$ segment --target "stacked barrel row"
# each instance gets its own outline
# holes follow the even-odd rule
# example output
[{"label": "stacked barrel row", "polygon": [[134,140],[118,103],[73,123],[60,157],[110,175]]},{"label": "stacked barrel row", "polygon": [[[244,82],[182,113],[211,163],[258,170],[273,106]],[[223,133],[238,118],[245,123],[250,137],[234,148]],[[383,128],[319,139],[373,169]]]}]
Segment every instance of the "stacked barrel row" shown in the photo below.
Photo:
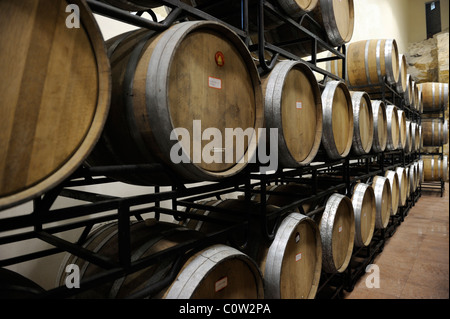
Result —
[{"label": "stacked barrel row", "polygon": [[[169,185],[178,182],[218,181],[241,173],[263,144],[259,129],[266,128],[268,149],[273,145],[269,129],[277,129],[277,157],[281,166],[289,168],[307,165],[324,153],[330,159],[345,158],[351,151],[358,155],[398,148],[402,145],[402,116],[396,108],[379,101],[371,101],[367,94],[350,91],[343,81],[330,81],[321,89],[307,65],[299,61],[282,61],[262,80],[251,55],[244,43],[231,29],[219,23],[208,21],[191,21],[179,23],[160,33],[143,29],[123,34],[104,43],[93,16],[84,1],[74,1],[81,9],[82,28],[70,30],[66,26],[66,1],[60,0],[50,9],[45,1],[17,5],[4,1],[0,5],[4,25],[14,25],[17,16],[27,17],[19,20],[22,27],[1,38],[0,49],[20,39],[19,50],[2,50],[1,74],[21,74],[0,87],[3,98],[1,104],[0,208],[10,207],[40,195],[62,182],[81,165],[123,167],[159,163],[165,170],[148,171],[116,170],[108,176],[119,181],[140,185]],[[324,212],[314,220],[294,211],[282,220],[272,243],[250,244],[245,252],[230,247],[226,242],[194,252],[187,261],[164,257],[154,266],[89,291],[89,297],[127,297],[170,276],[166,272],[183,263],[175,279],[152,297],[183,298],[303,298],[314,298],[321,272],[342,272],[347,268],[354,245],[368,245],[375,227],[385,228],[395,205],[404,205],[400,195],[398,203],[393,194],[389,176],[377,176],[370,182],[355,186],[352,198],[336,193],[326,199]],[[148,221],[130,224],[132,261],[169,249],[174,245],[204,238],[205,232],[201,223],[196,226]],[[327,31],[326,41],[338,46],[350,39],[353,29],[353,1],[321,1],[317,16]],[[83,244],[85,248],[116,258],[120,231],[115,222],[95,229]],[[253,129],[242,147],[236,142],[222,146],[227,129]],[[83,277],[96,276],[100,268],[69,254],[62,269],[68,264],[80,264]],[[106,1],[119,6],[147,7],[149,1],[112,1]],[[332,5],[345,6],[347,25],[332,19],[339,11]],[[245,204],[243,208],[215,202],[212,206],[238,211],[252,208]],[[199,137],[194,123],[201,123],[202,128],[214,128]],[[207,148],[213,137],[216,144],[210,152],[196,152]],[[291,8],[297,1],[284,1],[280,7]],[[231,161],[224,157],[231,148],[235,158]],[[61,55],[71,58],[70,63],[61,62]],[[399,177],[399,187],[410,185],[409,180],[402,184]],[[278,31],[274,38],[288,33]],[[300,280],[291,280],[293,273]]]},{"label": "stacked barrel row", "polygon": [[[286,141],[280,141],[280,152],[287,154],[280,159],[286,166],[304,165],[312,161],[320,144],[323,126],[329,131],[329,125],[322,126],[321,91],[304,66],[296,66],[289,76],[298,77],[292,82],[289,78],[286,83],[305,89],[291,105],[295,108],[282,109],[283,122],[265,124],[272,120],[270,107],[265,107],[263,89],[253,58],[242,41],[233,31],[222,24],[209,21],[193,21],[175,24],[163,33],[142,29],[118,36],[107,41],[106,48],[95,20],[88,6],[81,1],[79,5],[85,14],[82,27],[69,34],[64,21],[66,1],[59,0],[50,13],[56,22],[52,26],[64,41],[51,42],[52,37],[46,37],[47,28],[35,27],[34,23],[50,23],[41,19],[41,7],[37,2],[30,12],[25,5],[14,6],[1,2],[5,24],[13,15],[22,14],[28,17],[26,26],[16,29],[24,49],[22,55],[13,54],[13,50],[4,51],[8,56],[0,66],[1,73],[10,74],[16,69],[26,75],[0,87],[3,93],[0,158],[0,209],[9,208],[41,195],[68,177],[81,165],[122,167],[157,163],[165,168],[148,173],[117,170],[109,176],[123,182],[140,185],[171,185],[174,181],[184,183],[204,181],[217,181],[240,173],[250,159],[254,159],[261,142],[260,128],[283,128]],[[321,22],[327,33],[321,37],[332,45],[350,40],[353,30],[353,1],[285,1],[271,1],[273,6],[293,17],[308,12]],[[68,63],[62,70],[58,57],[66,49],[62,43],[67,41],[85,44],[71,47],[72,63],[87,73],[73,75]],[[47,50],[40,55],[50,58],[29,60],[32,66],[25,69],[26,55],[34,38],[48,38],[49,42],[38,46]],[[105,1],[110,4],[131,11],[158,6],[158,1]],[[237,130],[253,129],[242,144],[223,145],[226,128]],[[352,137],[352,131],[342,130],[348,133],[336,146],[335,154],[345,156],[350,147],[348,142]],[[257,1],[250,1],[249,19],[254,22]],[[196,1],[200,9],[206,10],[212,2]],[[2,49],[15,41],[3,36]],[[351,105],[338,106],[351,117]],[[215,144],[210,152],[204,151],[213,137]],[[31,34],[29,30],[36,30],[36,36],[20,37],[22,33]],[[350,127],[354,122],[343,119],[342,124]],[[340,100],[343,94],[341,84],[337,90]],[[333,128],[336,132],[344,128],[336,124]],[[202,132],[208,128],[213,128],[214,132]],[[52,90],[59,91],[59,95],[51,94]],[[200,134],[194,127],[198,122]],[[62,125],[53,125],[62,119]],[[221,9],[210,13],[220,14]],[[68,86],[71,90],[59,90]],[[22,96],[30,96],[26,101]]]},{"label": "stacked barrel row", "polygon": [[[391,216],[396,215],[400,206],[404,206],[410,187],[407,170],[415,170],[419,165],[414,164],[407,168],[398,168],[394,171],[387,171],[385,176],[376,176],[364,183],[358,183],[354,186],[352,198],[337,192],[321,198],[317,197],[306,201],[284,215],[271,242],[259,236],[260,224],[250,220],[249,228],[239,228],[216,245],[203,249],[188,259],[177,275],[175,280],[160,290],[152,291],[151,298],[235,298],[248,297],[257,298],[310,299],[316,296],[322,274],[343,273],[349,266],[354,249],[369,246],[376,231],[387,227]],[[149,221],[132,223],[132,259],[141,258],[183,242],[214,234],[244,220],[248,214],[259,214],[261,197],[257,192],[250,203],[241,199],[231,199],[221,200],[213,199],[196,202],[198,208],[186,208],[187,218],[178,224]],[[84,292],[78,296],[84,298],[120,298],[127,297],[166,277],[176,262],[176,254],[162,259],[152,267]],[[307,185],[291,183],[280,185],[271,185],[266,188],[265,208],[269,228],[275,227],[277,218],[270,214],[276,212],[279,208],[311,195],[311,188]],[[97,227],[87,239],[83,247],[115,256],[118,232],[116,222]],[[67,253],[58,278],[58,285],[64,284],[64,270],[68,264],[77,264],[83,271],[82,275],[87,277],[99,272],[99,267]],[[236,212],[224,215],[223,210]],[[239,249],[231,248],[232,245],[243,246]]]},{"label": "stacked barrel row", "polygon": [[349,87],[354,90],[380,93],[382,88],[386,83],[402,97],[406,106],[410,109],[421,113],[423,110],[423,100],[421,91],[416,82],[407,71],[407,62],[404,54],[400,54],[395,39],[372,39],[353,42],[346,45],[346,50],[347,54],[345,64],[340,60],[332,60],[327,63],[327,70],[336,75],[342,78],[345,70],[345,81]]},{"label": "stacked barrel row", "polygon": [[449,143],[448,132],[448,122],[444,115],[448,108],[448,83],[428,82],[419,84],[419,89],[423,96],[424,113],[422,116],[422,153],[433,153],[430,155],[422,155],[421,157],[424,163],[424,169],[423,182],[448,181],[448,158],[443,151],[445,145]]}]

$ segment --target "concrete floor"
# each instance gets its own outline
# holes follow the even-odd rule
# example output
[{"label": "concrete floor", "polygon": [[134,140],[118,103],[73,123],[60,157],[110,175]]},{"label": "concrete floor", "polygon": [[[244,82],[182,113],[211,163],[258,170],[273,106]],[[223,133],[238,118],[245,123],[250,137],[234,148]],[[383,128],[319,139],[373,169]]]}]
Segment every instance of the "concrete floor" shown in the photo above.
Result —
[{"label": "concrete floor", "polygon": [[344,292],[344,298],[349,299],[449,299],[449,184],[446,182],[444,196],[440,198],[440,192],[423,190],[422,195],[393,235],[386,243],[383,251],[375,259],[373,263],[379,267],[379,288],[368,288],[365,282],[376,283],[372,279],[375,272],[367,273],[359,279],[354,289],[351,293]]}]

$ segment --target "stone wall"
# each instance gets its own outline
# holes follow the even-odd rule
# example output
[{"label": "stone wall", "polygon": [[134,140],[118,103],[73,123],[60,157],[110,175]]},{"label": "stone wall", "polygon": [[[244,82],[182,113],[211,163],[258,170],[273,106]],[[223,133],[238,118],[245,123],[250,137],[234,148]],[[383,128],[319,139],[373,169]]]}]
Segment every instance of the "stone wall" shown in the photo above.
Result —
[{"label": "stone wall", "polygon": [[434,37],[420,42],[412,43],[408,44],[408,50],[405,54],[408,64],[408,72],[417,83],[430,82],[436,82],[449,83],[449,31],[447,30],[432,36]]},{"label": "stone wall", "polygon": [[[449,32],[448,29],[443,32],[436,34],[432,38],[419,42],[408,44],[408,51],[405,55],[408,63],[408,72],[417,83],[430,82],[434,82],[449,83]],[[449,150],[449,142],[443,146],[443,151],[449,161],[450,161]],[[439,148],[424,148],[423,151],[428,152],[439,152]],[[444,116],[449,122],[449,107],[448,105]]]}]

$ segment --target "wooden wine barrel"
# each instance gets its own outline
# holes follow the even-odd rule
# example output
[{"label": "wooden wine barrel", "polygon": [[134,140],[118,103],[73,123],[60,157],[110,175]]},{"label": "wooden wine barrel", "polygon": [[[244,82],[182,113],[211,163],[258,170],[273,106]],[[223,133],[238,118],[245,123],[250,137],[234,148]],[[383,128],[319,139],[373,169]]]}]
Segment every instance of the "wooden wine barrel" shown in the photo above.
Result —
[{"label": "wooden wine barrel", "polygon": [[319,2],[319,0],[277,0],[277,1],[279,5],[290,17],[297,18],[301,17],[305,12],[309,12],[315,9]]},{"label": "wooden wine barrel", "polygon": [[412,139],[412,125],[416,123],[414,123],[408,120],[406,120],[405,123],[406,123],[405,127],[405,131],[406,135],[405,142],[404,152],[408,154],[414,151],[414,147]]},{"label": "wooden wine barrel", "polygon": [[7,299],[28,299],[37,298],[45,293],[45,289],[33,281],[23,275],[11,270],[4,268],[0,268],[0,299],[4,300]]},{"label": "wooden wine barrel", "polygon": [[395,171],[398,175],[399,179],[399,185],[400,191],[399,202],[399,206],[405,206],[408,195],[408,178],[406,170],[404,167],[397,167]]},{"label": "wooden wine barrel", "polygon": [[410,192],[411,194],[415,192],[417,187],[416,188],[417,173],[418,175],[416,167],[413,162],[412,164],[409,165],[409,179],[410,187],[409,185]]},{"label": "wooden wine barrel", "polygon": [[[131,32],[108,41],[113,77],[113,93],[110,113],[101,140],[87,162],[91,165],[127,165],[161,163],[182,182],[217,180],[234,175],[243,169],[255,153],[258,142],[257,131],[263,127],[264,110],[259,74],[245,45],[237,35],[222,24],[209,21],[190,21],[176,24],[159,34],[144,29]],[[110,177],[129,183],[145,185],[168,185],[174,182],[161,170],[156,172],[116,173]]]},{"label": "wooden wine barrel", "polygon": [[353,112],[353,122],[354,126],[353,133],[352,152],[357,155],[361,155],[368,154],[372,148],[374,131],[374,123],[372,105],[369,95],[366,92],[352,91],[350,93],[352,98]]},{"label": "wooden wine barrel", "polygon": [[327,34],[328,39],[333,46],[340,46],[350,41],[353,35],[354,27],[354,9],[353,0],[344,0],[339,2],[331,0],[319,0],[319,4],[313,12],[313,15],[318,22],[324,27]]},{"label": "wooden wine barrel", "polygon": [[419,164],[419,160],[415,160],[413,163],[413,164],[415,167],[416,174],[415,179],[415,187],[416,191],[420,186],[421,182],[421,176],[423,173],[422,174],[421,169]]},{"label": "wooden wine barrel", "polygon": [[423,159],[419,159],[417,162],[418,164],[419,180],[419,185],[421,185],[424,180],[424,163]]},{"label": "wooden wine barrel", "polygon": [[397,81],[395,86],[397,93],[402,94],[406,93],[407,87],[407,66],[406,56],[403,54],[399,54],[399,76],[398,81]]},{"label": "wooden wine barrel", "polygon": [[375,195],[373,189],[370,185],[363,183],[358,183],[354,188],[352,198],[352,202],[355,219],[355,237],[354,244],[358,247],[364,247],[369,245],[372,239],[375,227],[376,211]]},{"label": "wooden wine barrel", "polygon": [[387,121],[386,106],[384,102],[380,100],[372,100],[372,110],[374,122],[374,130],[373,137],[372,150],[377,153],[385,151],[387,144],[387,138],[388,134],[387,127]]},{"label": "wooden wine barrel", "polygon": [[317,224],[310,218],[304,215],[296,213],[290,213],[281,223],[264,259],[265,264],[263,272],[265,287],[265,298],[286,299],[312,299],[315,297],[319,284],[322,266],[322,250],[320,232]]},{"label": "wooden wine barrel", "polygon": [[418,82],[412,81],[413,85],[412,87],[413,93],[413,105],[414,105],[413,109],[417,111],[419,111],[420,107],[419,95],[419,91],[417,83]]},{"label": "wooden wine barrel", "polygon": [[[295,201],[305,198],[310,197],[314,195],[310,186],[302,184],[294,183],[290,183],[288,184],[270,185],[266,187],[266,204],[275,206],[282,207],[289,205]],[[305,214],[306,213],[313,209],[319,204],[320,200],[306,200],[301,206],[301,208]],[[261,194],[255,193],[250,199],[254,201],[259,202],[261,201]],[[294,207],[293,211],[301,213],[300,207]],[[259,189],[259,187],[255,187],[255,189]]]},{"label": "wooden wine barrel", "polygon": [[406,198],[409,199],[411,198],[411,174],[413,174],[413,171],[411,171],[409,166],[406,166],[405,168],[407,180],[406,187]]},{"label": "wooden wine barrel", "polygon": [[265,99],[265,120],[267,129],[278,128],[278,163],[284,167],[296,167],[309,164],[314,158],[319,150],[322,134],[322,110],[321,93],[316,79],[312,71],[305,63],[298,61],[282,61],[276,65],[267,78],[263,79],[263,92]]},{"label": "wooden wine barrel", "polygon": [[[261,269],[264,278],[265,298],[288,299],[311,299],[315,296],[319,283],[322,264],[322,252],[320,235],[318,226],[310,217],[297,213],[290,213],[281,223],[272,242],[266,242],[260,239],[251,239],[244,251],[252,257]],[[194,219],[188,219],[183,223],[186,227],[207,233],[212,233],[224,227],[216,223],[204,222]],[[226,200],[214,200],[202,202],[207,206],[213,206],[237,210],[245,208],[245,201],[230,199]],[[212,217],[225,215],[206,209],[191,209],[186,212]],[[265,208],[269,211],[278,208],[270,205]]]},{"label": "wooden wine barrel", "polygon": [[398,174],[397,175],[396,171],[391,170],[387,170],[384,177],[388,178],[390,184],[392,204],[391,205],[391,215],[395,215],[398,213],[398,209],[400,201],[399,199],[400,195],[400,190]]},{"label": "wooden wine barrel", "polygon": [[419,124],[414,122],[411,122],[411,139],[412,151],[418,151],[420,148],[420,141],[419,128]]},{"label": "wooden wine barrel", "polygon": [[426,147],[441,146],[448,143],[448,121],[439,119],[423,118],[421,123],[422,125],[423,133],[422,138],[423,136],[423,146]]},{"label": "wooden wine barrel", "polygon": [[374,85],[378,85],[384,82],[383,78],[385,77],[387,82],[391,84],[397,83],[399,76],[399,65],[397,44],[395,39],[373,39],[354,42],[348,44],[347,51],[347,61],[348,83],[349,87],[354,88],[359,86]]},{"label": "wooden wine barrel", "polygon": [[0,209],[10,207],[36,197],[54,187],[68,177],[81,165],[96,143],[103,129],[109,108],[111,84],[110,69],[102,36],[94,17],[84,1],[71,1],[78,6],[80,14],[80,28],[70,28],[65,25],[70,13],[66,13],[67,1],[57,0],[51,5],[46,1],[0,1],[0,53],[2,57],[0,64],[0,74],[8,75],[8,79],[0,82]]},{"label": "wooden wine barrel", "polygon": [[397,109],[399,124],[399,149],[404,149],[406,145],[407,134],[406,119],[406,115],[404,111],[399,109]]},{"label": "wooden wine barrel", "polygon": [[388,178],[380,176],[374,176],[373,180],[371,185],[374,191],[375,196],[376,210],[376,214],[375,229],[385,229],[389,223],[390,216],[392,212],[392,192],[390,187],[390,183]]},{"label": "wooden wine barrel", "polygon": [[[350,41],[353,35],[354,25],[354,11],[353,0],[334,1],[330,0],[319,0],[318,5],[308,14],[321,26],[319,28],[307,19],[303,20],[302,26],[313,33],[318,37],[332,46],[341,46]],[[270,43],[284,43],[283,49],[300,57],[310,56],[312,53],[311,41],[305,41],[299,42],[298,39],[312,39],[299,29],[287,23],[283,24],[274,29],[268,30],[265,34],[266,41]],[[327,49],[318,44],[316,52],[322,52]]]},{"label": "wooden wine barrel", "polygon": [[399,149],[400,143],[400,128],[398,116],[397,107],[394,105],[387,105],[386,107],[387,127],[387,142],[386,149],[389,150],[395,150]]},{"label": "wooden wine barrel", "polygon": [[423,181],[426,182],[441,181],[441,180],[445,182],[448,181],[448,160],[447,156],[443,156],[442,160],[439,156],[422,156],[423,164]]},{"label": "wooden wine barrel", "polygon": [[335,193],[328,198],[324,212],[320,218],[319,225],[322,243],[322,267],[325,272],[330,273],[341,273],[346,270],[350,261],[354,245],[355,227],[355,220],[352,203],[350,199],[344,195]]},{"label": "wooden wine barrel", "polygon": [[417,111],[420,113],[423,113],[423,95],[421,90],[419,88],[418,90],[418,107]]},{"label": "wooden wine barrel", "polygon": [[[205,248],[188,259],[178,274],[176,279],[172,285],[148,297],[157,298],[200,298],[209,299],[232,298],[263,298],[263,287],[262,278],[257,266],[249,257],[230,247],[223,245],[218,245]],[[175,246],[188,240],[201,239],[204,235],[199,232],[171,223],[147,220],[142,222],[135,222],[130,225],[131,243],[131,260],[136,261],[142,259]],[[125,298],[167,277],[178,256],[173,254],[161,258],[154,264],[148,267],[76,295],[77,298]],[[82,247],[94,251],[113,260],[118,260],[118,232],[117,223],[110,223],[101,226],[91,232]],[[81,280],[100,274],[102,269],[95,265],[73,255],[67,254],[62,264],[57,284],[64,285],[65,280],[64,270],[67,264],[75,264],[79,266]],[[227,277],[227,281],[218,284],[218,280]],[[186,276],[192,278],[186,281]],[[220,285],[221,290],[216,288]],[[205,262],[209,257],[209,262]]]},{"label": "wooden wine barrel", "polygon": [[234,248],[224,245],[218,244],[207,248],[193,256],[187,261],[175,280],[164,295],[164,299],[240,299],[245,298],[260,299],[264,299],[264,292],[262,276],[258,267],[254,261],[245,254]]},{"label": "wooden wine barrel", "polygon": [[[245,201],[241,200],[226,199],[224,200],[211,200],[198,201],[198,203],[207,207],[211,207],[210,209],[206,208],[202,209],[198,208],[186,208],[185,213],[207,216],[213,219],[213,221],[203,221],[199,219],[189,217],[185,220],[180,222],[180,225],[206,234],[210,234],[218,231],[223,230],[233,224],[244,221],[244,211],[241,215],[235,214],[228,214],[214,210],[214,207],[239,212],[248,208]],[[241,244],[246,240],[247,233],[243,230],[242,232],[238,231],[232,233],[230,238],[233,242]],[[251,206],[252,210],[257,211],[258,208]]]},{"label": "wooden wine barrel", "polygon": [[352,99],[346,85],[340,81],[328,81],[322,93],[323,122],[322,145],[330,159],[339,159],[347,156],[351,149],[353,137],[353,112]]},{"label": "wooden wine barrel", "polygon": [[413,108],[413,105],[411,105],[413,100],[413,86],[412,81],[413,81],[411,76],[408,72],[406,80],[406,88],[404,93],[403,96],[405,104],[411,108]]},{"label": "wooden wine barrel", "polygon": [[424,83],[418,84],[418,87],[422,92],[423,110],[429,112],[438,112],[443,109],[446,109],[448,104],[448,96],[449,92],[448,87],[448,83],[428,82]]},{"label": "wooden wine barrel", "polygon": [[422,124],[419,124],[419,149],[422,149],[423,145],[423,129]]}]

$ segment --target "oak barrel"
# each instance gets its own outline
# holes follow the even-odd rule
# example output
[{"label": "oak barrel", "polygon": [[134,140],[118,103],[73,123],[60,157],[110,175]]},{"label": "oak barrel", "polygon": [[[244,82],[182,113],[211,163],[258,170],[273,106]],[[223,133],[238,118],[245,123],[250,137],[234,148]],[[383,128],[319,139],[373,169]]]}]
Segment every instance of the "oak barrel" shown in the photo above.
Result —
[{"label": "oak barrel", "polygon": [[[353,208],[351,200],[345,195],[334,193],[328,199],[323,213],[317,221],[319,225],[322,243],[322,267],[325,272],[330,273],[343,273],[347,268],[351,258],[354,244],[355,230],[355,220]],[[317,214],[314,219],[318,218]]]},{"label": "oak barrel", "polygon": [[2,57],[0,64],[0,74],[8,76],[8,80],[1,80],[0,88],[0,209],[13,206],[38,196],[61,182],[68,177],[81,165],[96,143],[103,129],[109,108],[111,84],[110,69],[102,36],[94,17],[84,1],[70,1],[78,6],[80,14],[80,27],[69,28],[66,23],[69,13],[65,13],[68,1],[58,0],[52,2],[42,1],[0,1],[0,53]]},{"label": "oak barrel", "polygon": [[412,147],[412,151],[418,151],[420,148],[421,140],[420,131],[421,125],[418,124],[420,123],[412,122],[411,125],[411,139],[412,139],[411,143]]},{"label": "oak barrel", "polygon": [[406,145],[407,134],[407,130],[406,115],[404,111],[399,109],[397,109],[399,124],[399,149],[404,149]]},{"label": "oak barrel", "polygon": [[398,81],[397,81],[395,86],[397,93],[402,94],[406,93],[407,87],[407,67],[408,65],[406,60],[406,56],[403,54],[399,54],[399,76]]},{"label": "oak barrel", "polygon": [[416,123],[414,123],[406,119],[405,124],[406,122],[405,129],[406,136],[405,141],[405,147],[403,148],[405,153],[408,154],[414,151],[414,147],[412,137],[413,132],[412,131],[412,125]]},{"label": "oak barrel", "polygon": [[[203,208],[186,208],[185,213],[211,217],[211,221],[206,221],[196,218],[188,217],[184,220],[180,222],[180,225],[206,234],[210,234],[218,231],[223,230],[231,225],[245,221],[245,210],[247,209],[258,210],[253,206],[246,206],[246,202],[242,200],[227,199],[223,200],[213,199],[207,199],[196,203],[203,205]],[[235,243],[240,244],[246,240],[247,233],[244,231],[236,231],[232,233],[230,239]],[[213,208],[215,207],[231,211],[240,212],[242,211],[242,214],[231,214],[219,212]]]},{"label": "oak barrel", "polygon": [[349,43],[347,49],[347,62],[348,84],[350,88],[354,87],[370,85],[379,85],[384,83],[384,77],[388,83],[393,84],[397,83],[399,76],[399,61],[397,44],[395,39],[372,39],[370,40],[365,40]]},{"label": "oak barrel", "polygon": [[420,113],[423,113],[423,95],[421,90],[419,88],[418,90],[418,107],[417,111]]},{"label": "oak barrel", "polygon": [[368,246],[372,239],[375,227],[376,211],[375,195],[373,189],[370,185],[363,183],[359,183],[353,188],[352,202],[355,218],[355,240],[354,242],[357,247],[361,247]]},{"label": "oak barrel", "polygon": [[416,160],[411,164],[415,166],[416,173],[415,180],[415,188],[416,190],[420,187],[421,179],[422,172],[420,167],[419,162],[420,161]]},{"label": "oak barrel", "polygon": [[448,122],[445,118],[444,122],[440,119],[422,118],[421,125],[422,123],[422,136],[423,146],[426,147],[441,146],[448,143]]},{"label": "oak barrel", "polygon": [[419,89],[416,81],[412,81],[413,85],[412,87],[413,93],[413,102],[414,107],[412,107],[414,110],[419,111],[420,106],[419,103],[420,103],[419,98]]},{"label": "oak barrel", "polygon": [[278,161],[284,167],[295,167],[309,164],[315,157],[319,149],[322,136],[322,108],[321,93],[316,79],[312,71],[305,63],[298,61],[282,61],[276,65],[267,78],[263,79],[262,83],[265,100],[265,118],[268,135],[272,127],[278,129]]},{"label": "oak barrel", "polygon": [[0,268],[0,299],[4,300],[7,299],[27,299],[38,298],[45,293],[45,289],[33,281],[19,273],[6,268]]},{"label": "oak barrel", "polygon": [[392,192],[390,187],[390,183],[388,178],[381,176],[374,176],[373,180],[371,185],[374,191],[375,196],[376,210],[376,216],[375,229],[385,229],[389,223],[390,216],[392,212]]},{"label": "oak barrel", "polygon": [[448,83],[430,82],[422,83],[417,85],[419,89],[420,89],[422,93],[423,111],[432,112],[438,112],[444,109],[447,109],[448,105],[448,98],[449,92],[448,87]]},{"label": "oak barrel", "polygon": [[398,209],[400,202],[399,198],[400,196],[400,188],[398,175],[396,171],[392,170],[387,170],[385,173],[385,177],[388,178],[390,184],[391,192],[391,197],[392,201],[391,208],[391,215],[396,215],[398,211]]},{"label": "oak barrel", "polygon": [[416,190],[417,171],[416,166],[413,164],[415,163],[411,163],[408,168],[409,168],[409,188],[410,194],[414,193]]},{"label": "oak barrel", "polygon": [[352,152],[357,155],[363,155],[369,153],[372,147],[373,141],[374,127],[374,123],[372,105],[369,95],[365,92],[361,91],[350,91],[352,99],[353,111],[353,127],[354,125],[353,133]]},{"label": "oak barrel", "polygon": [[[143,29],[119,36],[108,41],[113,77],[113,91],[111,109],[102,137],[88,161],[89,165],[133,165],[158,163],[163,165],[170,174],[164,174],[163,170],[147,173],[117,173],[110,176],[121,181],[143,185],[170,185],[174,182],[168,175],[176,176],[179,182],[212,181],[235,175],[243,169],[255,153],[258,142],[258,129],[263,127],[264,116],[262,90],[259,75],[248,50],[240,38],[230,29],[219,23],[208,21],[190,21],[176,24],[159,34]],[[234,139],[233,135],[243,137]]]},{"label": "oak barrel", "polygon": [[[172,285],[152,294],[149,298],[201,298],[205,299],[238,298],[263,298],[263,286],[261,274],[256,264],[249,257],[233,248],[223,245],[215,245],[203,249],[187,259]],[[201,239],[205,236],[199,232],[172,223],[158,222],[152,219],[141,222],[135,222],[130,225],[131,242],[131,260],[135,262],[161,252],[189,240]],[[77,298],[125,298],[132,295],[151,285],[155,284],[168,276],[179,254],[167,254],[148,267],[125,276],[88,290],[76,295]],[[113,222],[100,226],[89,234],[83,246],[105,257],[118,261],[118,230],[117,223]],[[64,270],[67,264],[75,264],[79,266],[81,280],[100,274],[102,270],[97,266],[73,255],[67,254],[61,266],[57,281],[57,285],[64,285],[65,279]]]},{"label": "oak barrel", "polygon": [[163,297],[166,299],[241,299],[245,298],[258,299],[264,299],[264,291],[262,275],[256,263],[249,256],[234,248],[221,244],[217,244],[203,250],[192,257],[187,261],[175,280],[169,288]]},{"label": "oak barrel", "polygon": [[[353,35],[354,25],[354,11],[353,0],[334,1],[332,0],[320,0],[315,9],[308,13],[319,25],[319,28],[308,19],[303,19],[302,26],[332,46],[341,46],[350,41]],[[287,23],[283,24],[266,32],[265,37],[266,41],[273,44],[280,43],[284,43],[283,49],[299,57],[311,56],[314,48],[311,44],[310,37],[301,30]],[[328,50],[319,44],[316,49],[316,53]],[[307,41],[297,41],[302,39]]]},{"label": "oak barrel", "polygon": [[[282,207],[289,205],[294,202],[298,200],[307,198],[313,196],[314,194],[310,185],[294,183],[290,183],[286,184],[278,184],[266,186],[266,196],[265,200],[267,205],[272,205]],[[319,203],[321,199],[310,199],[312,200],[307,200],[302,203],[301,207],[294,207],[293,211],[301,213],[307,213],[315,208]],[[257,202],[261,202],[261,193],[255,193],[250,199]],[[261,189],[258,185],[255,189]]]},{"label": "oak barrel", "polygon": [[431,156],[422,156],[423,164],[423,181],[426,182],[441,181],[441,180],[445,182],[448,181],[448,157],[444,155],[442,159],[438,156],[433,155]]},{"label": "oak barrel", "polygon": [[404,93],[403,94],[404,101],[406,105],[413,109],[413,105],[411,105],[413,100],[413,85],[412,81],[413,81],[411,76],[408,72],[406,80],[406,88]]},{"label": "oak barrel", "polygon": [[406,189],[406,198],[409,199],[410,199],[411,195],[411,177],[413,173],[413,170],[410,169],[410,166],[406,166],[405,169],[407,178]]},{"label": "oak barrel", "polygon": [[408,195],[408,187],[409,183],[407,173],[405,168],[403,167],[397,167],[395,171],[398,175],[399,179],[399,185],[400,191],[399,202],[399,206],[405,206]]},{"label": "oak barrel", "polygon": [[325,29],[329,42],[334,46],[340,46],[348,42],[352,39],[354,28],[354,7],[353,0],[334,1],[332,0],[319,0],[319,4],[312,13],[314,17]]},{"label": "oak barrel", "polygon": [[374,130],[373,137],[372,150],[377,153],[385,151],[387,144],[387,138],[388,134],[387,127],[387,121],[386,106],[384,102],[380,100],[372,100],[372,110],[374,122],[373,128]]},{"label": "oak barrel", "polygon": [[399,149],[400,145],[400,124],[396,105],[386,105],[387,128],[387,141],[386,150],[395,150]]},{"label": "oak barrel", "polygon": [[423,159],[419,159],[417,162],[418,164],[419,180],[419,186],[424,180],[424,163]]},{"label": "oak barrel", "polygon": [[317,224],[310,218],[304,215],[297,213],[292,213],[284,218],[277,231],[274,239],[270,246],[264,259],[265,263],[263,274],[265,286],[265,297],[279,299],[312,299],[315,297],[319,284],[322,266],[322,250],[320,232]]},{"label": "oak barrel", "polygon": [[[297,213],[291,213],[284,218],[276,231],[275,237],[271,243],[256,237],[254,230],[249,230],[256,238],[250,238],[247,246],[243,251],[252,256],[261,269],[264,280],[266,298],[287,299],[311,299],[315,296],[319,283],[322,264],[322,251],[320,235],[318,226],[310,217]],[[229,199],[227,200],[214,200],[201,202],[207,206],[231,209],[235,211],[246,208],[246,201]],[[189,228],[208,233],[212,233],[224,227],[216,223],[204,222],[193,219],[188,219],[182,224]],[[225,215],[210,210],[206,209],[191,209],[186,212],[204,216],[217,217]],[[269,205],[265,208],[268,212],[276,210],[276,206]]]},{"label": "oak barrel", "polygon": [[298,18],[300,17],[307,12],[309,12],[315,9],[319,2],[319,0],[277,0],[277,2],[282,9],[290,16],[294,18]]},{"label": "oak barrel", "polygon": [[323,122],[322,145],[330,159],[338,159],[346,157],[349,153],[351,149],[353,137],[353,110],[352,99],[345,83],[338,81],[330,81],[326,83],[325,88],[322,93]]}]

